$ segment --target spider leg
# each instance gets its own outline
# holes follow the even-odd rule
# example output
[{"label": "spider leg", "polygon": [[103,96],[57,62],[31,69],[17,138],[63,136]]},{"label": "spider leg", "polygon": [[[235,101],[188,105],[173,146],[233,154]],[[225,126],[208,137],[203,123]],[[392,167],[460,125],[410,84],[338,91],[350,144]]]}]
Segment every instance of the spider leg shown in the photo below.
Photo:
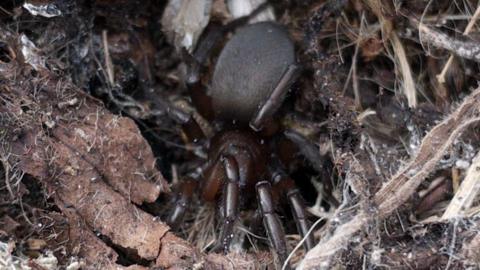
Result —
[{"label": "spider leg", "polygon": [[301,237],[305,238],[304,245],[305,250],[307,251],[314,247],[314,238],[312,233],[307,235],[310,228],[310,225],[308,221],[305,209],[305,205],[298,189],[294,188],[287,192],[287,196],[295,222],[296,222],[297,229]]},{"label": "spider leg", "polygon": [[260,209],[257,208],[255,212],[253,214],[251,218],[250,223],[248,229],[253,235],[261,235],[262,233],[260,229],[262,228],[263,217],[261,212]]},{"label": "spider leg", "polygon": [[280,80],[264,103],[260,107],[259,109],[250,122],[250,126],[253,130],[258,131],[262,129],[265,122],[269,118],[276,112],[281,105],[291,85],[299,74],[300,68],[296,65],[290,65],[287,69],[282,76]]},{"label": "spider leg", "polygon": [[214,249],[223,249],[225,253],[228,252],[229,245],[233,237],[233,231],[236,219],[238,214],[239,202],[239,169],[237,161],[233,157],[229,156],[223,156],[220,161],[223,163],[227,182],[224,185],[221,214],[222,214],[223,222],[220,235],[219,242]]},{"label": "spider leg", "polygon": [[179,188],[179,192],[176,194],[175,203],[172,210],[169,215],[166,222],[171,228],[176,229],[179,227],[191,202],[191,199],[195,190],[197,186],[198,181],[192,177],[188,177],[182,181]]},{"label": "spider leg", "polygon": [[[193,104],[197,109],[200,114],[204,117],[209,120],[213,119],[214,115],[212,108],[211,102],[211,97],[207,95],[206,90],[201,80],[202,69],[201,62],[205,61],[201,55],[199,60],[195,56],[191,56],[185,53],[186,57],[184,57],[187,64],[187,72],[185,81],[188,92],[191,98]],[[203,53],[206,55],[210,52],[209,51]],[[206,49],[201,48],[202,51]],[[217,31],[213,32],[217,34]]]},{"label": "spider leg", "polygon": [[301,237],[306,239],[303,244],[306,251],[307,251],[314,247],[314,238],[313,234],[307,234],[310,228],[310,224],[307,218],[306,207],[302,196],[296,186],[295,182],[289,177],[285,173],[282,169],[278,161],[278,159],[274,159],[277,163],[273,165],[275,168],[272,173],[272,181],[274,184],[274,189],[277,194],[282,194],[286,197],[296,224],[297,230]]},{"label": "spider leg", "polygon": [[[189,143],[195,142],[200,140],[206,137],[199,123],[195,119],[192,114],[183,109],[176,106],[171,102],[164,99],[163,97],[153,94],[152,98],[153,108],[155,112],[154,116],[160,116],[167,115],[171,119],[181,126],[187,137]],[[156,120],[161,121],[161,117]]]},{"label": "spider leg", "polygon": [[307,138],[301,134],[293,130],[285,130],[284,135],[297,146],[301,153],[310,163],[317,171],[321,172],[323,169],[323,164],[325,157],[321,155],[319,148]]},{"label": "spider leg", "polygon": [[340,204],[336,198],[331,194],[333,187],[333,183],[328,180],[334,172],[332,171],[333,165],[330,161],[325,153],[322,153],[318,146],[306,137],[298,132],[290,129],[283,132],[285,137],[295,144],[303,157],[308,161],[317,172],[319,172],[322,179],[327,179],[322,181],[325,193],[322,193],[326,202],[335,207],[339,206]]},{"label": "spider leg", "polygon": [[196,191],[199,184],[199,180],[204,174],[208,165],[208,164],[200,161],[190,164],[196,168],[189,172],[187,176],[183,178],[177,186],[174,199],[174,205],[172,210],[166,220],[166,222],[172,229],[177,229],[181,222],[182,222],[186,212],[191,204],[192,198]]},{"label": "spider leg", "polygon": [[261,181],[256,184],[256,188],[259,207],[263,216],[264,225],[265,227],[272,246],[275,251],[279,265],[283,265],[288,256],[285,235],[282,225],[277,215],[274,210],[274,205],[272,195],[270,182],[266,181]]},{"label": "spider leg", "polygon": [[202,182],[201,194],[201,198],[207,202],[211,202],[215,201],[217,194],[219,193],[222,186],[225,173],[222,162],[221,163],[218,158],[206,171],[205,176]]}]

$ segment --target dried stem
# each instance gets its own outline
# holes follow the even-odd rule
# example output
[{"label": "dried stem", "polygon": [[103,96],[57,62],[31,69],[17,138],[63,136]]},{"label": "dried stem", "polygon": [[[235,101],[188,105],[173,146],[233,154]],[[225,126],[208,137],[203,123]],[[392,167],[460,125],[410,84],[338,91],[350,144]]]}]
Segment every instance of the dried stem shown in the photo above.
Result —
[{"label": "dried stem", "polygon": [[445,49],[458,56],[464,58],[472,60],[480,63],[480,45],[478,42],[469,40],[462,40],[455,38],[436,30],[432,29],[420,22],[420,23],[413,19],[412,18],[412,22],[417,24],[418,29],[421,34],[421,40],[429,43],[437,47]]},{"label": "dried stem", "polygon": [[403,45],[395,32],[392,32],[391,41],[394,53],[399,65],[400,72],[403,78],[403,91],[407,99],[409,107],[414,108],[417,106],[417,98],[415,84],[411,70],[410,65],[408,62],[407,56]]},{"label": "dried stem", "polygon": [[471,165],[467,171],[466,176],[455,195],[448,206],[442,217],[445,220],[465,215],[465,214],[469,209],[480,190],[480,154],[479,152],[472,161]]},{"label": "dried stem", "polygon": [[[473,28],[473,27],[477,20],[480,15],[480,6],[478,6],[474,14],[470,20],[468,24],[463,33],[465,36],[469,34]],[[448,60],[446,64],[439,75],[437,75],[437,79],[439,82],[440,83],[445,83],[445,77],[446,73],[451,65],[453,61],[453,55],[450,55]]]},{"label": "dried stem", "polygon": [[105,30],[103,31],[102,32],[102,39],[103,43],[104,51],[105,62],[108,79],[110,86],[114,85],[115,80],[114,77],[114,73],[113,64],[110,56],[108,42],[108,38],[107,31]]}]

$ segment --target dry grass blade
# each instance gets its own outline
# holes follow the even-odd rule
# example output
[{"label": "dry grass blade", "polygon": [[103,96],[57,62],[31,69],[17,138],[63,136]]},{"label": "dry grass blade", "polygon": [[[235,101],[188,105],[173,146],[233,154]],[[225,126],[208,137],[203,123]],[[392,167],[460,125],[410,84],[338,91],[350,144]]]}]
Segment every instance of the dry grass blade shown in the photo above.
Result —
[{"label": "dry grass blade", "polygon": [[[417,153],[406,166],[401,169],[375,194],[374,199],[378,211],[375,216],[383,218],[390,214],[410,198],[417,188],[428,175],[434,171],[436,165],[453,142],[468,126],[479,121],[478,113],[480,102],[480,88],[478,88],[469,95],[457,109],[441,122],[437,125],[424,137]],[[359,231],[367,224],[369,215],[362,211],[360,211],[343,225],[339,226],[331,236],[327,237],[314,248],[308,252],[298,269],[329,269],[329,262],[337,251],[346,247],[353,235]]]},{"label": "dry grass blade", "polygon": [[392,21],[388,19],[388,15],[393,13],[393,8],[387,3],[383,2],[380,0],[367,0],[367,4],[372,11],[377,16],[382,28],[382,33],[385,44],[387,40],[390,40],[397,64],[399,67],[398,72],[400,73],[403,80],[403,92],[407,98],[409,107],[414,108],[417,106],[417,98],[414,80],[404,47],[397,35],[393,30],[393,25]]},{"label": "dry grass blade", "polygon": [[412,74],[410,66],[408,62],[407,56],[403,45],[395,32],[392,32],[391,39],[393,50],[399,66],[399,70],[402,76],[403,80],[403,91],[407,99],[409,107],[414,108],[417,106],[417,97],[415,85]]},{"label": "dry grass blade", "polygon": [[105,30],[103,31],[102,32],[102,39],[104,48],[104,52],[105,62],[108,78],[108,83],[109,81],[110,85],[113,85],[115,81],[114,71],[113,66],[108,47],[108,35],[106,30]]}]

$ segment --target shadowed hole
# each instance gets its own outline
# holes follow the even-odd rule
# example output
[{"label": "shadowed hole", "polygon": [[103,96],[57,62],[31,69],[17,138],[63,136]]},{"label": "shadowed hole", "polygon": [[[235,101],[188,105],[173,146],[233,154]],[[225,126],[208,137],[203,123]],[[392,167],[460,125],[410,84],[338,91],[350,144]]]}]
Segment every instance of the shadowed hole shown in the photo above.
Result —
[{"label": "shadowed hole", "polygon": [[12,58],[11,54],[10,53],[9,47],[5,42],[1,42],[0,40],[0,61],[7,63],[11,62]]},{"label": "shadowed hole", "polygon": [[100,235],[99,238],[102,240],[118,254],[118,257],[116,263],[120,265],[128,267],[129,266],[134,265],[149,266],[151,262],[145,259],[141,258],[138,254],[137,250],[130,248],[126,248],[118,245],[112,242],[110,238],[104,235]]}]

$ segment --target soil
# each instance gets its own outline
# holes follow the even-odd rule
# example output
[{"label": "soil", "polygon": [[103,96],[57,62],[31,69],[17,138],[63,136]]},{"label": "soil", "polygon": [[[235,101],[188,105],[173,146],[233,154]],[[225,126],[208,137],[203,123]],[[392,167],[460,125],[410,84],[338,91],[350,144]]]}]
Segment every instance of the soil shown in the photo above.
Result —
[{"label": "soil", "polygon": [[[182,22],[195,16],[176,17],[171,8],[182,0],[159,1],[153,0],[8,0],[0,2],[0,269],[282,269],[256,215],[257,203],[252,195],[243,193],[240,212],[229,253],[217,252],[214,248],[222,221],[219,213],[222,196],[214,203],[203,202],[195,192],[181,226],[172,229],[165,223],[174,206],[183,179],[207,161],[208,140],[191,140],[188,128],[178,123],[183,113],[192,116],[209,139],[223,127],[210,112],[196,102],[196,93],[188,90],[187,84],[192,66],[194,46],[186,48],[179,34],[202,25],[196,24],[183,28]],[[287,203],[280,199],[276,209],[286,233],[290,266],[305,269],[476,269],[480,267],[480,205],[478,171],[480,164],[478,123],[480,115],[479,30],[477,22],[480,11],[475,1],[396,1],[380,0],[282,1],[272,0],[265,16],[272,16],[288,30],[295,44],[297,59],[302,71],[274,118],[272,127],[262,135],[281,161],[287,174],[294,180],[305,202],[316,243],[315,248],[305,252]],[[199,45],[212,33],[221,33],[211,52],[202,59],[199,91],[207,91],[217,55],[236,27],[227,1],[213,0],[210,13],[198,34]]]}]

